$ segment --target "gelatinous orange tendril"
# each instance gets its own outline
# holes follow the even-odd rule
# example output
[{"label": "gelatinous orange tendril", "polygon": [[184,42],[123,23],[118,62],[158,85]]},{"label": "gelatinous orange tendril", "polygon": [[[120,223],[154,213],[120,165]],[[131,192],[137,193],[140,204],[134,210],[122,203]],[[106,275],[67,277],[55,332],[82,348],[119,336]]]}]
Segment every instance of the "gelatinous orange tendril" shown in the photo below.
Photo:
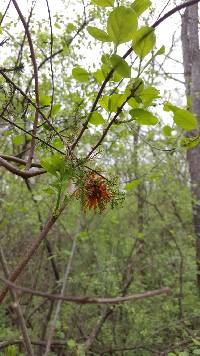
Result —
[{"label": "gelatinous orange tendril", "polygon": [[94,173],[91,173],[87,175],[84,186],[82,189],[83,195],[83,204],[84,210],[91,209],[96,209],[98,206],[100,210],[101,210],[105,209],[107,204],[111,199],[112,195],[108,190],[107,184],[106,184],[105,180]]}]

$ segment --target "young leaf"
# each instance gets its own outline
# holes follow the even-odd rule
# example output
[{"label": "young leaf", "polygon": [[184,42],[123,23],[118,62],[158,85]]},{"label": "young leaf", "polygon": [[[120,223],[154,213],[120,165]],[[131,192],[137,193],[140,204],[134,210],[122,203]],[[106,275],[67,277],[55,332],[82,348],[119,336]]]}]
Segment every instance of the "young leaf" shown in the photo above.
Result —
[{"label": "young leaf", "polygon": [[159,90],[158,90],[154,87],[147,87],[146,89],[145,87],[141,95],[142,96],[140,96],[145,107],[147,107],[151,105],[152,105],[153,101],[158,98],[159,98],[159,94],[160,94]]},{"label": "young leaf", "polygon": [[133,42],[132,46],[135,53],[142,59],[150,52],[151,52],[155,45],[156,39],[155,35],[152,28],[147,26],[145,26],[141,28],[133,35]]},{"label": "young leaf", "polygon": [[24,140],[24,135],[20,134],[15,136],[14,136],[12,140],[13,144],[18,145],[19,145],[23,144]]},{"label": "young leaf", "polygon": [[40,95],[40,105],[43,106],[49,106],[51,103],[51,96]]},{"label": "young leaf", "polygon": [[105,77],[104,76],[101,70],[99,69],[93,73],[94,77],[95,78],[97,82],[101,84]]},{"label": "young leaf", "polygon": [[[138,78],[134,79],[131,79],[126,88],[126,91],[125,91],[128,95],[132,92],[134,97],[135,97],[137,101],[137,97],[139,97],[142,93],[144,89],[144,83],[142,79]],[[141,103],[141,98],[140,101]]]},{"label": "young leaf", "polygon": [[109,96],[104,95],[104,97],[103,95],[99,101],[99,103],[107,112],[108,110]]},{"label": "young leaf", "polygon": [[93,112],[90,117],[90,118],[89,122],[94,125],[96,126],[101,125],[103,125],[105,121],[101,114],[97,112]]},{"label": "young leaf", "polygon": [[109,97],[108,104],[108,108],[109,112],[117,112],[118,108],[124,103],[127,97],[126,94],[113,94],[113,95]]},{"label": "young leaf", "polygon": [[125,190],[128,191],[132,190],[133,189],[138,186],[141,182],[141,179],[134,179],[134,180],[130,182],[125,185]]},{"label": "young leaf", "polygon": [[131,68],[123,58],[118,55],[114,54],[110,57],[111,64],[114,65],[112,66],[117,68],[115,69],[123,78],[127,78],[131,77]]},{"label": "young leaf", "polygon": [[112,7],[114,4],[114,0],[91,0],[91,3],[99,6],[106,7]]},{"label": "young leaf", "polygon": [[53,146],[59,149],[63,149],[64,147],[64,145],[60,138],[55,138],[52,143]]},{"label": "young leaf", "polygon": [[134,109],[138,107],[139,104],[138,103],[135,98],[131,97],[133,98],[131,98],[128,100],[128,104]]},{"label": "young leaf", "polygon": [[40,163],[43,168],[48,172],[54,175],[56,175],[57,172],[59,172],[61,173],[65,171],[65,161],[61,155],[59,154],[55,154],[53,155],[42,159]]},{"label": "young leaf", "polygon": [[[61,107],[61,105],[59,104],[57,104],[53,106],[51,112],[51,116],[52,116],[56,115],[59,111]],[[50,109],[47,115],[47,117],[50,113]]]},{"label": "young leaf", "polygon": [[174,113],[174,121],[178,126],[187,131],[192,130],[198,127],[197,119],[196,118],[192,113],[187,111],[188,110],[181,109],[177,109]]},{"label": "young leaf", "polygon": [[155,53],[155,56],[161,55],[165,54],[165,46],[163,46],[165,45],[161,46],[159,50]]},{"label": "young leaf", "polygon": [[151,6],[151,1],[149,0],[135,0],[131,6],[132,8],[137,14],[139,16],[146,10]]},{"label": "young leaf", "polygon": [[197,136],[193,137],[185,137],[181,140],[180,144],[182,144],[180,145],[188,149],[194,148],[195,147],[199,144],[200,140],[200,138]]},{"label": "young leaf", "polygon": [[111,40],[107,33],[104,31],[95,27],[89,26],[87,28],[88,33],[93,37],[98,40],[104,42],[111,42]]},{"label": "young leaf", "polygon": [[84,82],[89,80],[89,73],[84,69],[80,67],[75,67],[74,69],[73,67],[72,73],[73,77],[80,82]]},{"label": "young leaf", "polygon": [[167,111],[172,111],[174,116],[173,118],[176,125],[187,131],[193,130],[194,129],[198,127],[198,124],[196,116],[187,110],[181,109],[175,106],[168,102],[167,101],[164,105],[164,110]]},{"label": "young leaf", "polygon": [[142,125],[155,125],[159,122],[158,118],[157,118],[150,112],[146,110],[138,108],[131,110],[129,113],[133,118],[136,122],[137,124]]},{"label": "young leaf", "polygon": [[169,125],[165,125],[162,130],[164,135],[168,137],[171,136],[172,129]]},{"label": "young leaf", "polygon": [[137,16],[134,10],[131,9],[123,6],[119,6],[112,11],[109,16],[107,24],[107,31],[112,41],[118,45],[122,43],[127,42],[131,40],[137,28]]}]

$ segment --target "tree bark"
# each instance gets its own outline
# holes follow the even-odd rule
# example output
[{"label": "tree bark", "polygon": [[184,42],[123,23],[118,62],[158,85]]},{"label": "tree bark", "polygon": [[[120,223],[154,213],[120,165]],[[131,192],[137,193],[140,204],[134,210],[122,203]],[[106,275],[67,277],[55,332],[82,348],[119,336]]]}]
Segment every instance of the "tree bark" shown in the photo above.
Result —
[{"label": "tree bark", "polygon": [[[200,126],[200,55],[199,44],[198,21],[198,3],[188,8],[187,7],[182,17],[182,25],[181,34],[183,57],[184,73],[185,79],[186,95],[191,99],[192,105],[189,109],[197,116],[198,122]],[[194,229],[196,237],[196,251],[197,273],[197,287],[200,295],[200,203],[199,205],[200,197],[200,145],[199,145],[187,151],[187,157],[191,181],[191,189],[193,196],[193,213]],[[196,129],[187,133],[187,137],[193,137],[199,135]]]}]

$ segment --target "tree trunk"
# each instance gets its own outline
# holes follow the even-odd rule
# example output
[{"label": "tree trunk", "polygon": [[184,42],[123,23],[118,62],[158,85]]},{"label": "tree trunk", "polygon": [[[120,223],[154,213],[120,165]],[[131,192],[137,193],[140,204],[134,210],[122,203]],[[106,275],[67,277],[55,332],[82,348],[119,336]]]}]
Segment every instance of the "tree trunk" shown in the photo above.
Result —
[{"label": "tree trunk", "polygon": [[[198,22],[198,4],[196,4],[186,9],[182,17],[182,28],[181,35],[183,55],[184,74],[185,78],[186,94],[191,100],[192,104],[190,108],[197,117],[200,126],[200,54],[199,45]],[[197,272],[197,287],[200,295],[200,207],[199,203],[200,199],[200,145],[197,146],[187,151],[187,158],[189,166],[189,170],[191,179],[191,190],[193,194],[193,215],[194,227],[196,238],[196,250]],[[187,133],[187,137],[197,136],[198,132],[194,130]]]}]

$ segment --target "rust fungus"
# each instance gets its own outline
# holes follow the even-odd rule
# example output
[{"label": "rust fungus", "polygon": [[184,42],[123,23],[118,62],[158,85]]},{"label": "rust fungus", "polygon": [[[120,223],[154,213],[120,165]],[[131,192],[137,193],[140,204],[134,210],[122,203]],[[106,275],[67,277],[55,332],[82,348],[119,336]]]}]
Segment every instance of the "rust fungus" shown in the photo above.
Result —
[{"label": "rust fungus", "polygon": [[106,181],[103,177],[101,177],[94,173],[91,173],[87,175],[84,186],[83,187],[83,204],[84,210],[91,209],[95,209],[98,207],[101,211],[105,209],[108,203],[111,199],[112,195],[109,191],[108,188]]}]

